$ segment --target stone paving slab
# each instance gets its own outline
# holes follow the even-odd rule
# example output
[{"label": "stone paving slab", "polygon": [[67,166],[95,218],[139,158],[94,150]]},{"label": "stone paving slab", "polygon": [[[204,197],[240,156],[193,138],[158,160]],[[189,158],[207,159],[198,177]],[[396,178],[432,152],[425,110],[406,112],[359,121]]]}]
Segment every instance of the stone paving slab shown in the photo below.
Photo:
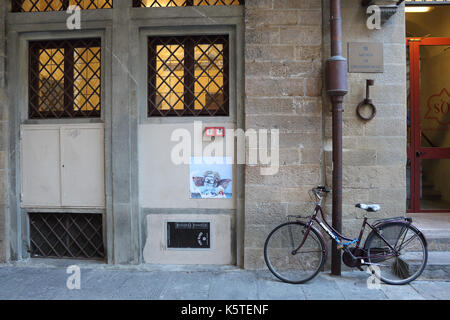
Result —
[{"label": "stone paving slab", "polygon": [[368,273],[358,271],[344,272],[341,277],[331,276],[328,272],[323,272],[306,284],[299,285],[287,284],[278,280],[268,271],[251,271],[234,268],[209,267],[204,269],[198,268],[182,271],[182,268],[161,267],[150,270],[115,267],[81,267],[81,288],[77,290],[69,290],[66,285],[69,275],[64,267],[22,266],[0,265],[0,299],[8,300],[63,299],[61,300],[84,299],[92,300],[113,299],[124,300],[128,299],[195,300],[386,300],[399,300],[450,299],[450,279],[435,281],[417,280],[408,285],[394,286],[383,284],[377,289],[368,289],[367,284]]},{"label": "stone paving slab", "polygon": [[292,284],[288,285],[280,281],[276,278],[268,271],[259,271],[256,273],[257,277],[257,285],[258,299],[263,300],[306,300],[306,295],[301,286]]}]

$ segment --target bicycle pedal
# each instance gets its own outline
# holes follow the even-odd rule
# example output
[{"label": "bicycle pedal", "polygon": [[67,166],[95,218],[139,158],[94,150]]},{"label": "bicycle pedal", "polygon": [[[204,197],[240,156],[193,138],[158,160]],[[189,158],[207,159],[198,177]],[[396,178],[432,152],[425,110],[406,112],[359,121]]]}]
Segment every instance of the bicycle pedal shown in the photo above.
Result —
[{"label": "bicycle pedal", "polygon": [[339,250],[343,249],[343,246],[342,245],[338,245],[337,248]]}]

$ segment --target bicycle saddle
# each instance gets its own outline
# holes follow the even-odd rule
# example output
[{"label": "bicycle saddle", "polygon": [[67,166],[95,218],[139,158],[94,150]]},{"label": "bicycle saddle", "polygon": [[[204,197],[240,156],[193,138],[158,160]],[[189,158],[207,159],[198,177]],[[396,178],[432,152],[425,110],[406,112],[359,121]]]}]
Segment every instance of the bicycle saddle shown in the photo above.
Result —
[{"label": "bicycle saddle", "polygon": [[381,209],[380,205],[376,204],[367,204],[359,203],[355,205],[355,207],[360,208],[367,211],[368,212],[376,212],[380,210]]}]

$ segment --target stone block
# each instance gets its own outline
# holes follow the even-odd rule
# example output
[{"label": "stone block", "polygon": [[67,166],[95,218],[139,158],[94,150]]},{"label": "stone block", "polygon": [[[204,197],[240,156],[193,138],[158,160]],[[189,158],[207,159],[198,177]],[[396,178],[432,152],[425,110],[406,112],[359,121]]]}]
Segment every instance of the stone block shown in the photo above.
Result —
[{"label": "stone block", "polygon": [[316,26],[308,26],[288,27],[280,27],[280,43],[292,44],[309,45],[316,46],[321,44],[322,38],[322,30]]},{"label": "stone block", "polygon": [[[246,115],[246,127],[256,129],[278,129],[282,132],[313,133],[320,134],[321,124],[321,118],[317,117],[313,117],[294,115]],[[280,145],[282,140],[280,136]],[[299,140],[300,144],[303,140]]]},{"label": "stone block", "polygon": [[263,249],[261,248],[256,249],[254,248],[245,248],[244,253],[244,268],[247,269],[261,269],[266,268],[266,265],[264,259],[263,253]]},{"label": "stone block", "polygon": [[[3,169],[1,170],[0,171],[0,205],[6,205],[7,200],[8,188],[8,180],[7,171]],[[4,219],[4,217],[2,217],[1,211],[0,213],[0,220]]]},{"label": "stone block", "polygon": [[273,175],[261,175],[261,168],[264,166],[246,166],[246,184],[249,185],[256,185],[275,186],[279,185],[282,181],[282,176],[280,173]]},{"label": "stone block", "polygon": [[371,166],[376,165],[377,161],[377,154],[376,150],[370,149],[343,149],[343,165],[348,166]]},{"label": "stone block", "polygon": [[[270,72],[272,65],[273,64],[269,61],[255,61],[251,59],[247,59],[245,65],[245,71],[246,77],[247,79],[252,78],[269,78],[270,76]],[[249,54],[247,50],[245,55]]]},{"label": "stone block", "polygon": [[308,202],[291,202],[287,203],[287,214],[290,215],[298,215],[303,217],[307,217],[313,214],[315,207],[315,205],[310,201]]},{"label": "stone block", "polygon": [[320,60],[322,57],[322,46],[319,45],[313,46],[296,45],[295,52],[296,60],[304,60],[311,61]]},{"label": "stone block", "polygon": [[297,114],[304,115],[322,116],[322,98],[320,97],[297,97],[295,98],[294,99],[294,103],[295,109]]},{"label": "stone block", "polygon": [[252,97],[278,97],[299,96],[303,96],[305,92],[305,79],[301,78],[295,79],[265,79],[251,78],[246,80],[246,90],[247,96]]},{"label": "stone block", "polygon": [[315,0],[274,0],[274,6],[275,8],[286,9],[319,9],[323,6],[322,5],[321,1]]},{"label": "stone block", "polygon": [[406,133],[406,122],[404,118],[375,118],[371,121],[365,125],[365,134],[368,136],[404,136]]},{"label": "stone block", "polygon": [[304,61],[281,61],[279,62],[272,62],[270,69],[270,76],[276,78],[302,78],[306,76],[313,77],[320,77],[320,65],[317,63],[312,63]]},{"label": "stone block", "polygon": [[253,10],[247,10],[246,19],[245,18],[246,25],[254,26],[259,27],[263,26],[286,25],[295,25],[299,23],[297,11],[293,10],[279,10],[275,9],[271,10],[261,9],[255,9]]},{"label": "stone block", "polygon": [[281,201],[281,187],[275,186],[249,185],[245,185],[245,197],[246,201],[254,202],[275,201]]},{"label": "stone block", "polygon": [[265,225],[257,225],[251,224],[246,226],[245,231],[247,235],[245,239],[245,246],[248,248],[263,248],[266,238],[270,232]]},{"label": "stone block", "polygon": [[291,203],[298,202],[303,202],[301,203],[307,202],[311,200],[309,195],[308,193],[311,189],[311,187],[300,187],[302,186],[293,188],[287,187],[282,190],[282,201]]},{"label": "stone block", "polygon": [[294,46],[290,45],[270,45],[264,44],[266,45],[247,45],[245,50],[246,54],[246,60],[260,60],[264,61],[281,60],[294,60]]},{"label": "stone block", "polygon": [[301,10],[300,12],[299,10],[298,24],[303,25],[313,25],[319,27],[317,28],[321,28],[322,24],[322,11],[320,10]]},{"label": "stone block", "polygon": [[0,169],[6,169],[7,167],[7,152],[5,151],[0,151]]},{"label": "stone block", "polygon": [[[252,216],[260,217],[275,216],[279,216],[284,217],[287,213],[287,203],[279,201],[278,202],[262,201],[254,202],[250,201],[246,201],[245,207],[246,209],[246,218]],[[248,223],[260,224],[264,224],[260,221],[254,221]]]},{"label": "stone block", "polygon": [[286,148],[280,149],[279,160],[280,165],[299,165],[303,163],[302,152],[303,151],[301,148],[297,147],[298,148]]},{"label": "stone block", "polygon": [[273,1],[271,0],[246,0],[245,3],[246,10],[247,12],[257,8],[270,9],[273,7]]},{"label": "stone block", "polygon": [[379,173],[377,167],[371,166],[343,166],[343,178],[342,182],[344,187],[351,188],[374,188],[378,182],[377,178]]},{"label": "stone block", "polygon": [[279,44],[280,34],[279,27],[274,27],[252,28],[251,26],[247,26],[245,33],[246,45],[255,44]]},{"label": "stone block", "polygon": [[306,165],[294,166],[284,166],[280,167],[280,172],[282,176],[282,185],[285,187],[313,186],[319,185],[321,176],[320,164],[304,164]]},{"label": "stone block", "polygon": [[395,165],[404,165],[406,166],[407,159],[406,150],[404,149],[398,148],[400,149],[387,149],[381,150],[377,152],[377,161],[376,159],[377,165],[383,166],[382,165],[392,166]]},{"label": "stone block", "polygon": [[261,115],[268,114],[293,114],[296,107],[294,104],[293,98],[289,97],[285,98],[280,98],[277,97],[273,98],[248,98],[246,108],[246,114],[250,115],[251,114],[257,114]]},{"label": "stone block", "polygon": [[309,97],[320,97],[322,94],[322,79],[320,78],[308,78],[304,81],[306,81],[306,91],[305,95]]}]

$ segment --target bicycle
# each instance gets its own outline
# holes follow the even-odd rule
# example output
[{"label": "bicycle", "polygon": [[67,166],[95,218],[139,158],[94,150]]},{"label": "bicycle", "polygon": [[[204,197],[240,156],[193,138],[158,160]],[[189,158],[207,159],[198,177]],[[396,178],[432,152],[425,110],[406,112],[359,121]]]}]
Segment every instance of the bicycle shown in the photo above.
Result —
[{"label": "bicycle", "polygon": [[[265,241],[264,250],[264,259],[270,271],[279,279],[285,282],[296,284],[304,283],[314,278],[323,267],[327,257],[328,251],[324,236],[313,224],[317,223],[343,251],[342,259],[345,265],[362,270],[362,266],[378,266],[380,270],[379,276],[371,270],[380,280],[386,283],[396,285],[407,284],[421,275],[427,263],[428,255],[427,242],[423,234],[413,225],[411,217],[398,217],[376,220],[371,225],[365,215],[358,238],[353,239],[343,236],[327,223],[322,208],[322,201],[324,197],[330,190],[323,185],[312,189],[309,193],[315,207],[313,214],[306,217],[290,215],[287,222],[280,225],[272,230]],[[376,212],[381,209],[379,205],[358,203],[355,206],[368,212]],[[371,231],[365,241],[364,246],[360,246],[366,225],[370,227]],[[320,211],[322,221],[318,216]],[[310,218],[305,222],[300,220]]]}]

